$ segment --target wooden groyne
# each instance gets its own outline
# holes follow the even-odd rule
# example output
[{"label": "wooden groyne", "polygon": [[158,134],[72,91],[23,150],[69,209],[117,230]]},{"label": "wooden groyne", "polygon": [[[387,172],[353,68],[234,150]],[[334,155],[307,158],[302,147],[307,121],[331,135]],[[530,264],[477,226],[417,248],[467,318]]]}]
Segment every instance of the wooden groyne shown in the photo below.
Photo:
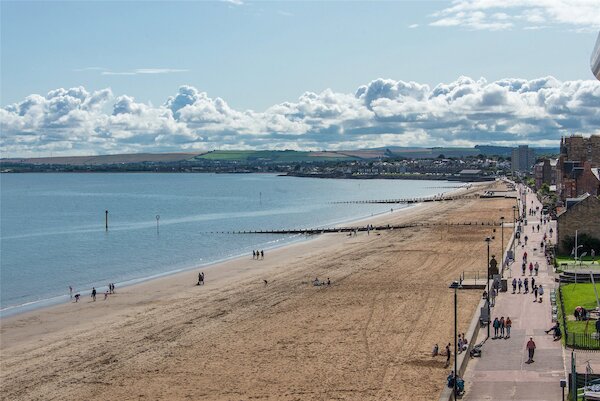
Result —
[{"label": "wooden groyne", "polygon": [[241,231],[211,231],[210,234],[283,234],[287,235],[296,234],[313,235],[331,233],[349,233],[358,232],[395,230],[400,229],[426,227],[442,227],[481,226],[499,227],[500,223],[487,221],[489,222],[473,222],[451,223],[419,223],[397,224],[355,226],[345,227],[339,227],[296,229],[255,230]]},{"label": "wooden groyne", "polygon": [[470,199],[479,198],[481,195],[457,195],[453,196],[433,196],[429,197],[407,198],[394,199],[378,200],[365,200],[349,201],[345,201],[331,202],[337,204],[408,204],[421,203],[441,201],[450,201],[462,199]]}]

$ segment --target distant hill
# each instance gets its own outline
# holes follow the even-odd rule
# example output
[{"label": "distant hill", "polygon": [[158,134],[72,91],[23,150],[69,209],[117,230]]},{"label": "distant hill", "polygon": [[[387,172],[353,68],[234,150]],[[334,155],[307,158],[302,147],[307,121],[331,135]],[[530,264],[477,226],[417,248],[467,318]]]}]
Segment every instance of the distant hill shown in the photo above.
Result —
[{"label": "distant hill", "polygon": [[65,165],[82,166],[89,165],[93,166],[117,164],[146,163],[155,163],[176,162],[188,160],[192,159],[200,153],[161,153],[157,154],[143,153],[138,154],[124,154],[110,155],[88,156],[43,157],[41,158],[6,158],[0,159],[1,163],[10,163],[31,164],[42,165],[46,164],[51,165]]},{"label": "distant hill", "polygon": [[[249,163],[254,162],[279,163],[320,162],[329,161],[374,160],[392,158],[410,158],[414,159],[431,158],[436,158],[442,155],[446,158],[454,157],[458,158],[478,155],[510,157],[512,148],[508,147],[479,145],[472,148],[460,147],[400,147],[394,146],[378,148],[341,151],[303,151],[285,150],[281,151],[263,150],[218,150],[206,152],[188,153],[160,153],[156,154],[146,153],[91,156],[75,156],[31,158],[8,158],[0,159],[0,164],[66,165],[75,166],[95,166],[125,164],[163,163],[169,163],[203,161],[215,161]],[[533,148],[537,156],[559,154],[559,148]]]}]

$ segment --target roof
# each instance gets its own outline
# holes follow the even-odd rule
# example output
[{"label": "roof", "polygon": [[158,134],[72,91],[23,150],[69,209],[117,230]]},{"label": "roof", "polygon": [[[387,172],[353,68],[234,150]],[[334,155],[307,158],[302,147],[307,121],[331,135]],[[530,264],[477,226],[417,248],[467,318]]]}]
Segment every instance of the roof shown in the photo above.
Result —
[{"label": "roof", "polygon": [[460,171],[459,174],[468,174],[473,175],[482,173],[481,172],[481,170],[477,169],[464,169]]},{"label": "roof", "polygon": [[594,176],[600,181],[600,168],[591,168],[591,171]]}]

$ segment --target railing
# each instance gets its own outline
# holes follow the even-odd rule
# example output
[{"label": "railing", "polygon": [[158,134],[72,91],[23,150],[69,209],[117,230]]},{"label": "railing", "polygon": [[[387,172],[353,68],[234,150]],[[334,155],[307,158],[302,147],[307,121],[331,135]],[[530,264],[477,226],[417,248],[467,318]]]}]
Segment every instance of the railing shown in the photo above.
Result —
[{"label": "railing", "polygon": [[483,283],[487,282],[486,281],[486,272],[474,271],[463,271],[460,275],[460,280],[461,284],[464,281],[468,280],[472,280],[477,284],[478,282]]},{"label": "railing", "polygon": [[589,333],[569,333],[565,331],[565,346],[572,348],[586,349],[595,350],[600,350],[600,336],[597,332]]}]

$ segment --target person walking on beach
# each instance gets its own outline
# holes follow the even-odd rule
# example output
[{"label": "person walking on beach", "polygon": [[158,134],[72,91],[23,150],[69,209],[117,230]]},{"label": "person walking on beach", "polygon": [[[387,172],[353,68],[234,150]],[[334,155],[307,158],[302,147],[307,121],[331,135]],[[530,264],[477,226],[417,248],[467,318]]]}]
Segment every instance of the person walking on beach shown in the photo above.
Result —
[{"label": "person walking on beach", "polygon": [[72,286],[69,286],[69,289],[70,299],[74,298],[73,297],[73,291]]},{"label": "person walking on beach", "polygon": [[257,251],[253,250],[253,260],[256,259],[256,252]]},{"label": "person walking on beach", "polygon": [[261,259],[264,259],[264,250],[261,250],[260,254],[261,252]]},{"label": "person walking on beach", "polygon": [[198,280],[197,284],[198,286],[201,285],[202,281],[202,272],[199,272],[198,275]]},{"label": "person walking on beach", "polygon": [[78,293],[74,295],[75,299],[76,304],[77,303],[80,297],[80,294]]},{"label": "person walking on beach", "polygon": [[531,339],[527,342],[526,347],[528,351],[528,359],[526,363],[533,363],[534,361],[533,359],[536,346],[535,342],[534,342],[532,337],[529,338]]},{"label": "person walking on beach", "polygon": [[91,296],[94,302],[96,301],[96,295],[97,293],[95,287],[93,287],[92,291]]},{"label": "person walking on beach", "polygon": [[448,343],[446,347],[446,357],[447,355],[445,367],[448,367],[450,364],[451,354],[450,343]]},{"label": "person walking on beach", "polygon": [[512,283],[512,285],[513,289],[512,294],[515,294],[516,292],[517,282],[516,278],[513,278]]},{"label": "person walking on beach", "polygon": [[507,318],[505,322],[506,333],[506,337],[504,338],[510,338],[510,334],[512,325],[512,321],[511,321],[510,317],[507,316]]},{"label": "person walking on beach", "polygon": [[104,298],[104,300],[107,300],[108,299],[109,291],[105,291]]}]

